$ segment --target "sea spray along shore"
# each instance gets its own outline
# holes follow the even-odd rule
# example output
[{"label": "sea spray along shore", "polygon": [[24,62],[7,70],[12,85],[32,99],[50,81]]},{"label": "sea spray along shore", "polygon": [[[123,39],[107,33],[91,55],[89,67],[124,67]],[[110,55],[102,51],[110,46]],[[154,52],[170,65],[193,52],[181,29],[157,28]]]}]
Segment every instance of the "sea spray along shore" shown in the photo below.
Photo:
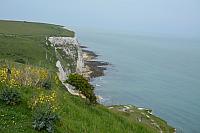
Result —
[{"label": "sea spray along shore", "polygon": [[[19,133],[22,132],[40,132],[46,129],[48,133],[53,131],[62,133],[69,132],[74,133],[85,132],[89,133],[98,132],[104,133],[109,132],[113,133],[130,132],[143,132],[147,133],[160,132],[174,132],[174,128],[170,126],[164,121],[152,115],[151,111],[142,108],[137,108],[131,105],[126,106],[121,105],[106,107],[100,104],[92,105],[87,103],[83,95],[75,91],[73,86],[71,86],[65,82],[68,74],[73,73],[85,74],[86,77],[90,77],[91,72],[87,73],[93,69],[92,64],[89,69],[86,67],[83,54],[84,53],[74,36],[74,32],[57,25],[37,23],[13,21],[0,21],[0,46],[1,72],[1,78],[4,78],[10,82],[5,82],[1,79],[5,83],[9,85],[15,91],[3,92],[5,86],[1,84],[1,94],[5,94],[9,95],[17,91],[16,95],[20,94],[19,98],[20,102],[10,105],[5,104],[1,97],[0,104],[0,132],[8,133],[13,132]],[[36,113],[34,109],[36,105],[46,103],[50,102],[52,110],[49,115],[42,111]],[[24,76],[11,76],[12,81],[6,76],[8,71],[12,74],[24,75],[27,78],[22,78],[23,82],[17,77],[22,77]],[[41,127],[37,125],[40,120],[45,120],[47,119]],[[56,123],[53,122],[57,120],[57,114],[59,117],[60,121]],[[44,115],[38,116],[41,112]],[[39,70],[43,70],[42,74]],[[82,97],[76,96],[76,94],[81,96]],[[54,119],[48,119],[50,117]]]}]

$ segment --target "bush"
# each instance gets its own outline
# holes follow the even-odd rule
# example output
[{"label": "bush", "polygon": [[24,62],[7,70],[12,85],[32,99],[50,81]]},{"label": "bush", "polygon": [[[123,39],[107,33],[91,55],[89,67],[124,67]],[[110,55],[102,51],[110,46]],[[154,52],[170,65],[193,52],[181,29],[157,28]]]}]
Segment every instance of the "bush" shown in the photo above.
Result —
[{"label": "bush", "polygon": [[33,120],[33,125],[32,125],[34,129],[39,131],[44,130],[45,130],[49,133],[53,133],[54,131],[55,126],[54,128],[54,126],[56,121],[59,121],[59,118],[57,114],[53,112],[52,111],[50,108],[46,108],[42,107],[44,108],[38,108],[35,112],[35,114]]},{"label": "bush", "polygon": [[48,90],[52,89],[51,88],[51,82],[49,81],[45,81],[42,85],[42,87]]},{"label": "bush", "polygon": [[26,64],[26,61],[24,59],[20,58],[18,59],[16,59],[15,62],[22,63],[22,64]]},{"label": "bush", "polygon": [[95,104],[97,103],[97,99],[94,92],[94,86],[89,83],[87,79],[85,79],[82,75],[76,74],[71,74],[68,76],[68,80],[66,82],[71,85],[75,87],[75,89],[80,91],[90,102],[90,103]]},{"label": "bush", "polygon": [[21,99],[21,97],[20,93],[15,90],[14,90],[10,88],[6,88],[2,90],[0,97],[0,99],[8,105],[15,105],[19,103],[20,103]]}]

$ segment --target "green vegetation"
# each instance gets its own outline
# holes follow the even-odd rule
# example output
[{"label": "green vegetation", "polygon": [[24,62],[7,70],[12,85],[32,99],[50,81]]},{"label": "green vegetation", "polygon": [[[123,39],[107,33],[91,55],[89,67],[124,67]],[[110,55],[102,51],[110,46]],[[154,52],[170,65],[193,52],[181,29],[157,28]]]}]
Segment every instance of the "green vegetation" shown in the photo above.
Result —
[{"label": "green vegetation", "polygon": [[75,87],[76,91],[77,90],[87,98],[90,102],[90,103],[95,104],[97,103],[97,99],[94,92],[94,87],[90,84],[88,80],[83,77],[82,75],[76,74],[71,74],[68,76],[68,80],[66,81],[69,85],[70,84]]},{"label": "green vegetation", "polygon": [[[49,118],[48,116],[52,117],[55,114],[51,114],[41,118],[41,115],[35,115],[40,113],[38,113],[38,109],[45,109],[46,107],[50,107],[52,112],[54,112],[60,117],[60,121],[55,123],[53,118],[51,127],[57,132],[63,133],[68,132],[84,132],[88,133],[99,132],[114,132],[119,133],[124,132],[132,132],[132,131],[148,133],[148,132],[157,132],[152,128],[134,121],[130,121],[129,119],[124,116],[114,112],[110,111],[105,107],[101,105],[92,106],[87,104],[84,100],[79,97],[73,96],[67,92],[59,81],[55,73],[51,73],[52,77],[52,86],[50,90],[40,87],[29,85],[17,85],[17,89],[21,96],[21,103],[14,106],[9,106],[2,101],[0,101],[0,132],[7,133],[14,132],[18,133],[23,132],[31,133],[38,132],[37,130],[41,130],[42,132],[48,129],[47,123],[39,128],[37,124]],[[26,68],[27,65],[22,65],[17,69]],[[28,65],[32,69],[34,70],[34,67]],[[33,82],[34,81],[35,77],[32,77]],[[12,68],[11,70],[19,71]],[[2,66],[6,66],[3,63]],[[0,88],[1,90],[4,88]]]},{"label": "green vegetation", "polygon": [[[43,133],[47,132],[64,133],[121,133],[150,133],[159,132],[158,129],[147,123],[140,122],[131,115],[115,110],[110,110],[106,107],[99,104],[92,106],[86,103],[81,97],[73,96],[67,92],[65,88],[58,79],[56,72],[55,64],[57,59],[54,48],[46,45],[46,36],[54,35],[61,36],[73,36],[74,33],[64,29],[61,26],[37,23],[9,21],[0,21],[0,92],[4,95],[12,97],[8,99],[17,99],[20,94],[20,103],[14,105],[6,104],[6,100],[1,95],[0,106],[0,133]],[[11,91],[3,92],[5,85],[15,89],[18,93]],[[163,128],[170,128],[167,124],[156,118],[156,121],[162,123]],[[81,78],[83,83],[87,84],[86,81]],[[8,67],[10,70],[10,74],[8,74]],[[86,84],[87,87],[92,87]],[[14,100],[8,103],[13,103]]]},{"label": "green vegetation", "polygon": [[74,36],[74,32],[63,28],[62,26],[50,24],[40,23],[36,23],[24,21],[23,22],[19,21],[10,21],[0,20],[0,34],[13,35],[33,36],[67,36],[72,37]]},{"label": "green vegetation", "polygon": [[45,67],[51,67],[52,69],[52,65],[55,69],[56,56],[55,55],[54,48],[51,47],[46,45],[46,37],[51,36],[64,36],[73,37],[75,32],[64,29],[62,26],[50,24],[38,23],[14,21],[8,21],[0,20],[0,59],[3,59],[12,60],[16,62],[23,63]]},{"label": "green vegetation", "polygon": [[33,128],[39,131],[44,130],[45,130],[50,133],[54,132],[55,128],[55,126],[54,128],[55,122],[59,121],[58,115],[56,113],[52,112],[50,108],[39,108],[35,113],[34,115]]},{"label": "green vegetation", "polygon": [[6,87],[7,88],[3,88],[1,93],[0,96],[0,100],[1,100],[8,105],[14,105],[18,104],[21,100],[21,97],[18,91],[14,89]]},{"label": "green vegetation", "polygon": [[[21,63],[25,64],[29,64],[39,66],[50,68],[49,67],[53,68],[52,67],[54,63],[55,65],[56,60],[54,50],[53,48],[49,47],[45,44],[45,38],[43,37],[32,37],[16,36],[0,35],[0,59],[5,59]],[[47,55],[47,59],[46,57]]]}]

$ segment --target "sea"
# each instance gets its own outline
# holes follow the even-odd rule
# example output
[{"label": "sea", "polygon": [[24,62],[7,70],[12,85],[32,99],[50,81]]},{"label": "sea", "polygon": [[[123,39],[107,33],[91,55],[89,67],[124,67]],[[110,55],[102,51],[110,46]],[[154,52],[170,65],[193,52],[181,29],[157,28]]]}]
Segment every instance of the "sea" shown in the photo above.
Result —
[{"label": "sea", "polygon": [[102,104],[106,105],[125,104],[129,104],[152,109],[154,114],[165,120],[171,125],[176,128],[178,133],[200,133],[200,40],[189,38],[164,36],[142,35],[113,32],[109,32],[90,30],[84,30],[76,29],[77,36],[81,44],[88,47],[88,49],[93,51],[99,55],[98,60],[106,61],[110,63],[105,72],[105,76],[94,79],[91,81],[96,87],[96,94],[103,97]]}]

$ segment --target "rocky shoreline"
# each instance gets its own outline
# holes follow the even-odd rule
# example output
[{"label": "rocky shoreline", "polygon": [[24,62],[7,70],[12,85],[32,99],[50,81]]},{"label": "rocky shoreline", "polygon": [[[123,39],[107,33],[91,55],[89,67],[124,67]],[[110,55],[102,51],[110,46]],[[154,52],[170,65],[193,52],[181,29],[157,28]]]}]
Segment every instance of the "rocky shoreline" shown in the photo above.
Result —
[{"label": "rocky shoreline", "polygon": [[106,70],[106,66],[111,65],[107,62],[98,60],[97,57],[100,55],[98,55],[92,51],[86,49],[88,48],[85,46],[81,46],[82,50],[82,54],[86,70],[86,72],[84,72],[85,76],[91,78],[89,79],[98,77],[103,76],[105,75],[104,71]]}]

